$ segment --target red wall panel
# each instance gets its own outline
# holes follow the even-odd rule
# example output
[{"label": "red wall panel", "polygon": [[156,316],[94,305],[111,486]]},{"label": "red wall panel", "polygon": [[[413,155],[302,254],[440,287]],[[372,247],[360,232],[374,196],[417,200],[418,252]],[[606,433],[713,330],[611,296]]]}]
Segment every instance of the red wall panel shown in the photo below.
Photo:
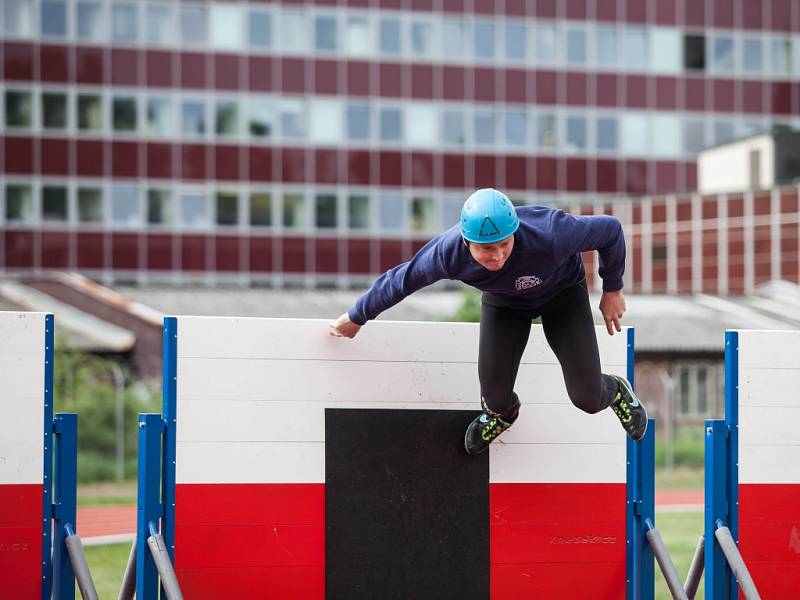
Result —
[{"label": "red wall panel", "polygon": [[111,51],[111,83],[115,85],[132,86],[140,85],[140,54],[138,50],[129,49],[113,48]]},{"label": "red wall panel", "polygon": [[249,177],[250,181],[273,181],[273,149],[254,146],[248,149],[249,163]]},{"label": "red wall panel", "polygon": [[39,51],[39,78],[41,82],[56,83],[67,83],[71,77],[70,61],[71,57],[71,53],[67,46],[41,44]]},{"label": "red wall panel", "polygon": [[240,169],[242,162],[240,158],[240,146],[234,145],[223,145],[219,144],[213,147],[215,163],[215,180],[238,181],[243,178]]},{"label": "red wall panel", "polygon": [[351,96],[369,96],[371,91],[371,67],[370,63],[363,61],[349,61],[347,64],[347,94]]},{"label": "red wall panel", "polygon": [[249,265],[250,271],[255,273],[266,272],[271,272],[273,269],[273,240],[269,237],[263,237],[251,236],[249,240]]},{"label": "red wall panel", "polygon": [[97,140],[76,140],[76,170],[78,176],[100,177],[104,175],[106,171],[105,164],[105,159],[104,142]]},{"label": "red wall panel", "polygon": [[285,182],[306,182],[306,151],[301,148],[284,148],[282,152],[282,180]]},{"label": "red wall panel", "polygon": [[307,270],[306,261],[306,238],[299,238],[288,237],[282,239],[282,250],[283,254],[282,271],[286,273],[303,273]]},{"label": "red wall panel", "polygon": [[117,233],[113,233],[111,237],[112,249],[112,268],[116,269],[133,270],[140,268],[139,259],[139,238],[138,234]]},{"label": "red wall panel", "polygon": [[105,268],[105,258],[106,236],[104,233],[96,232],[77,232],[76,247],[77,252],[76,261],[76,265],[78,269],[84,269],[97,270]]},{"label": "red wall panel", "polygon": [[113,141],[111,147],[111,155],[112,173],[114,177],[131,178],[136,178],[139,174],[138,142],[119,142]]},{"label": "red wall panel", "polygon": [[348,265],[348,272],[352,274],[368,274],[372,272],[371,265],[371,252],[372,242],[367,239],[351,239],[347,241]]},{"label": "red wall panel", "polygon": [[4,67],[3,76],[5,80],[33,81],[34,64],[38,51],[38,47],[28,43],[7,43],[2,44],[3,54],[3,65]]},{"label": "red wall panel", "polygon": [[214,241],[215,255],[215,270],[219,272],[236,272],[241,270],[240,249],[241,239],[237,236],[216,236]]},{"label": "red wall panel", "polygon": [[317,238],[315,241],[315,273],[334,274],[339,272],[339,247],[340,243],[338,239]]},{"label": "red wall panel", "polygon": [[33,160],[34,154],[33,139],[24,137],[14,137],[7,135],[4,138],[5,173],[33,174],[34,169]]},{"label": "red wall panel", "polygon": [[170,179],[177,176],[174,170],[173,147],[170,143],[147,143],[145,147],[146,159],[145,163],[146,167],[146,177],[151,178],[159,178]]},{"label": "red wall panel", "polygon": [[185,144],[180,147],[180,177],[184,180],[204,180],[207,176],[206,146],[202,144]]},{"label": "red wall panel", "polygon": [[148,234],[146,238],[146,269],[155,271],[172,270],[176,268],[174,247],[175,249],[175,237],[170,234]]},{"label": "red wall panel", "polygon": [[70,234],[63,231],[42,231],[41,236],[41,267],[45,269],[69,269],[71,261]]},{"label": "red wall panel", "polygon": [[240,75],[241,71],[241,60],[245,60],[236,55],[220,54],[215,54],[213,58],[214,72],[214,88],[217,90],[238,90],[243,89],[243,82]]},{"label": "red wall panel", "polygon": [[208,241],[206,236],[198,235],[185,235],[180,238],[181,254],[180,262],[182,271],[204,271],[208,269],[207,262],[207,255],[206,250]]},{"label": "red wall panel", "polygon": [[40,148],[40,174],[47,175],[65,176],[70,174],[69,163],[71,144],[69,140],[55,138],[53,139],[43,138],[39,140]]},{"label": "red wall panel", "polygon": [[183,88],[205,89],[208,84],[208,76],[207,55],[202,53],[181,52],[180,57],[180,83]]},{"label": "red wall panel", "polygon": [[339,84],[338,61],[326,59],[318,59],[313,63],[314,71],[314,92],[318,94],[338,94],[340,85]]},{"label": "red wall panel", "polygon": [[273,59],[267,57],[251,56],[248,59],[249,76],[248,81],[249,89],[253,91],[262,92],[270,91],[274,89],[272,80],[273,72]]},{"label": "red wall panel", "polygon": [[145,50],[146,76],[146,85],[154,87],[172,87],[173,83],[173,54],[167,51],[151,50]]},{"label": "red wall panel", "polygon": [[434,69],[432,65],[424,64],[412,64],[410,67],[411,91],[411,96],[416,99],[434,99]]},{"label": "red wall panel", "polygon": [[80,84],[101,85],[105,81],[104,70],[104,65],[107,58],[111,54],[102,49],[76,46],[74,49],[75,81]]}]

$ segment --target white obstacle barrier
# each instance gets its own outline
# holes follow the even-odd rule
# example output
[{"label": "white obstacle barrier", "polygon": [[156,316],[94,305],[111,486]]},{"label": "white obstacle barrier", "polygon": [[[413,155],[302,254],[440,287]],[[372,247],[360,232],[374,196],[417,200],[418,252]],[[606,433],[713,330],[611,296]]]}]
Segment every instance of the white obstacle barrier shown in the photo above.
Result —
[{"label": "white obstacle barrier", "polygon": [[[326,410],[479,410],[477,368],[478,328],[476,324],[372,322],[353,340],[331,338],[326,321],[314,320],[179,317],[165,319],[164,374],[165,466],[163,516],[146,505],[143,512],[164,518],[162,529],[183,592],[190,598],[210,598],[262,589],[281,598],[323,598],[326,578],[326,460]],[[646,547],[643,529],[631,521],[652,516],[652,490],[634,473],[635,449],[610,411],[590,416],[573,407],[566,393],[560,366],[547,344],[540,326],[533,326],[515,385],[523,403],[520,419],[490,450],[485,484],[489,494],[488,537],[492,598],[517,597],[534,592],[564,599],[631,593],[635,586],[652,587],[652,557]],[[632,378],[633,330],[610,337],[602,327],[597,329],[603,371]],[[155,581],[144,573],[137,597],[148,598]],[[462,445],[462,429],[452,443]]]}]

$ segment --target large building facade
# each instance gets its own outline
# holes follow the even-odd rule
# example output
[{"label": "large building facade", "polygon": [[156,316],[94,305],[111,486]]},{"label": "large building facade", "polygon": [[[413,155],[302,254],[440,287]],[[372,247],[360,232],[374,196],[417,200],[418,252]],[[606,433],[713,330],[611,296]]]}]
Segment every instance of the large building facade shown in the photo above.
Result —
[{"label": "large building facade", "polygon": [[[694,191],[698,150],[780,125],[800,125],[800,4],[792,0],[343,0],[289,1],[1,0],[2,209],[0,213],[0,272],[25,273],[48,269],[73,269],[106,281],[233,282],[277,285],[359,285],[408,257],[431,236],[455,223],[463,198],[477,186],[503,188],[515,202],[559,204],[580,212],[619,212],[630,224],[661,223],[660,197]],[[648,291],[745,290],[759,278],[759,266],[706,285],[712,271],[692,272],[688,286],[681,279],[685,263],[705,243],[694,226],[631,231],[652,241],[648,251],[632,252],[631,284]],[[797,281],[797,194],[782,192],[766,203],[780,215],[794,207],[789,225],[767,225],[781,234],[770,248],[795,253],[786,260],[770,258],[771,272]],[[679,202],[670,196],[662,219],[705,217],[728,203],[693,200]],[[745,221],[766,206],[758,197],[731,206]],[[621,202],[619,198],[655,198],[657,203]]]}]

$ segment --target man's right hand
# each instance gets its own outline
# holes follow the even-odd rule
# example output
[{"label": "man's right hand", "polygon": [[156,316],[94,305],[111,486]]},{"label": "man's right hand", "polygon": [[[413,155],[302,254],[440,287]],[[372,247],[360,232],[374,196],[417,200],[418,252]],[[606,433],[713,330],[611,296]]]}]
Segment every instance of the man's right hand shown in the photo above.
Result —
[{"label": "man's right hand", "polygon": [[351,321],[347,313],[345,313],[339,317],[336,321],[330,323],[330,335],[337,337],[341,337],[354,338],[361,328],[361,325],[356,324]]}]

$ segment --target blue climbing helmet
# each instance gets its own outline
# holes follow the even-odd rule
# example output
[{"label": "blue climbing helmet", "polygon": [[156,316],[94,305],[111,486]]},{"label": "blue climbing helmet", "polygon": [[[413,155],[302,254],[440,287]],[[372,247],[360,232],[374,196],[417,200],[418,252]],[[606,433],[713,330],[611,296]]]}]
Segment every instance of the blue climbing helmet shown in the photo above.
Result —
[{"label": "blue climbing helmet", "polygon": [[491,188],[485,188],[478,190],[468,197],[463,206],[461,214],[460,228],[462,237],[469,242],[482,243],[494,243],[504,239],[516,232],[519,226],[519,220],[515,209],[508,197],[503,193]]}]

